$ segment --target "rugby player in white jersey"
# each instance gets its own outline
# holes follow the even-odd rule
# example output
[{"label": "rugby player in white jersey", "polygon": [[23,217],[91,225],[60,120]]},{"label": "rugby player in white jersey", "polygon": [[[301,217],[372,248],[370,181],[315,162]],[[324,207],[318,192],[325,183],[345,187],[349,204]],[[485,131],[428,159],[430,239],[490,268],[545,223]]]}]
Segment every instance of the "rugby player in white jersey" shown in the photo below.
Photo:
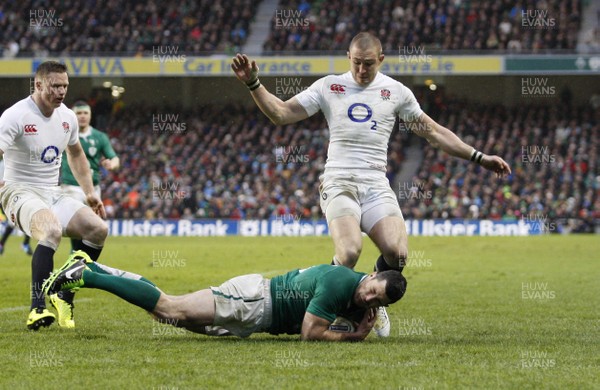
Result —
[{"label": "rugby player in white jersey", "polygon": [[[258,66],[245,55],[237,54],[231,66],[237,78],[248,86],[252,97],[263,113],[276,125],[290,124],[304,119],[322,110],[328,123],[330,136],[328,156],[324,172],[320,179],[320,200],[334,244],[335,255],[332,263],[354,268],[362,248],[361,230],[369,236],[381,252],[375,267],[378,271],[393,269],[402,272],[408,252],[406,228],[396,195],[392,189],[386,176],[387,158],[387,146],[396,118],[400,118],[433,146],[451,155],[477,163],[501,177],[510,173],[510,167],[502,158],[481,153],[463,142],[451,131],[437,123],[422,111],[412,92],[401,83],[378,72],[384,57],[379,39],[368,33],[359,33],[352,40],[347,54],[351,70],[341,75],[331,75],[319,79],[308,88],[285,102],[269,92],[258,80]],[[389,319],[382,306],[378,312],[378,319],[374,329],[379,336],[388,336],[390,331]]]},{"label": "rugby player in white jersey", "polygon": [[[41,286],[53,269],[53,257],[63,235],[82,239],[84,251],[95,261],[99,256],[108,232],[107,224],[100,218],[105,216],[103,204],[94,191],[89,166],[78,137],[77,115],[63,104],[69,84],[66,65],[53,61],[47,61],[40,64],[35,73],[35,89],[32,95],[16,103],[4,112],[0,118],[0,154],[4,154],[5,166],[4,185],[0,190],[0,201],[8,218],[24,232],[39,241],[32,258],[31,309],[26,324],[29,329],[35,330],[53,323],[56,317],[46,309],[45,298]],[[59,173],[61,166],[61,157],[64,149],[74,174],[86,195],[89,207],[74,199],[64,195],[59,186]],[[68,291],[48,297],[58,312],[59,326],[69,328],[74,327],[73,312],[73,292]]]}]

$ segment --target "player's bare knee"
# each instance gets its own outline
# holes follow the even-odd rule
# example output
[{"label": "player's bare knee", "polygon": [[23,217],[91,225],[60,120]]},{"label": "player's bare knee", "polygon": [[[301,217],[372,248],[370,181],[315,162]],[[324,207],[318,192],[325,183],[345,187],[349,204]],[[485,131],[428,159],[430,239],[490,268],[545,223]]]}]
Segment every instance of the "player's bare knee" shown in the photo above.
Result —
[{"label": "player's bare knee", "polygon": [[32,235],[36,238],[41,242],[47,242],[52,244],[58,247],[61,241],[62,235],[62,229],[60,224],[52,223],[46,223],[32,228]]},{"label": "player's bare knee", "polygon": [[88,240],[91,242],[99,244],[103,244],[108,234],[108,228],[106,224],[102,221],[97,223],[90,224],[89,230],[88,228],[82,238]]},{"label": "player's bare knee", "polygon": [[97,231],[96,229],[97,234],[97,238],[103,242],[106,238],[108,234],[108,227],[106,223],[102,221],[101,223],[97,224]]},{"label": "player's bare knee", "polygon": [[343,265],[352,268],[355,266],[360,256],[362,248],[360,246],[348,245],[339,249],[336,255],[337,260]]}]

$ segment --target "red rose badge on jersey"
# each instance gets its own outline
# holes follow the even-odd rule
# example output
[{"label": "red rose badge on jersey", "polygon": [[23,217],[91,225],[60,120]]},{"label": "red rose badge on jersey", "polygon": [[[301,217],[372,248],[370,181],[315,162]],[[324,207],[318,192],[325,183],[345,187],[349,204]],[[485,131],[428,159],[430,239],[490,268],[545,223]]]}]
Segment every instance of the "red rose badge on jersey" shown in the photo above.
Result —
[{"label": "red rose badge on jersey", "polygon": [[382,100],[390,100],[391,92],[387,89],[383,89],[380,91]]},{"label": "red rose badge on jersey", "polygon": [[62,126],[64,131],[64,133],[68,133],[70,130],[70,126],[68,122],[62,122]]}]

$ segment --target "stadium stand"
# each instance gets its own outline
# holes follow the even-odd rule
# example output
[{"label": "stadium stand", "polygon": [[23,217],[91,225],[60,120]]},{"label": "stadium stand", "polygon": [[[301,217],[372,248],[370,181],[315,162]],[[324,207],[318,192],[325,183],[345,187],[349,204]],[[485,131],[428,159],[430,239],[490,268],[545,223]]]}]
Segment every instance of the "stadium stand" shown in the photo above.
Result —
[{"label": "stadium stand", "polygon": [[369,31],[382,38],[384,52],[396,53],[404,47],[422,47],[429,53],[468,50],[472,52],[483,51],[521,52],[574,51],[577,45],[577,36],[581,22],[581,1],[553,0],[541,2],[530,0],[517,3],[505,0],[484,2],[457,0],[444,0],[429,2],[423,0],[369,1],[346,1],[340,0],[328,1],[284,0],[279,3],[279,9],[300,10],[308,26],[297,23],[298,27],[284,28],[280,26],[292,24],[285,20],[285,16],[274,16],[271,25],[271,33],[264,45],[265,54],[287,54],[311,51],[346,52],[352,36],[361,31]]},{"label": "stadium stand", "polygon": [[239,0],[163,1],[81,1],[57,2],[50,7],[45,1],[4,1],[0,7],[0,39],[4,57],[27,56],[44,57],[48,55],[90,54],[133,55],[152,55],[152,51],[161,46],[177,46],[180,53],[209,55],[215,53],[232,53],[238,51],[246,40],[251,22],[260,1]]},{"label": "stadium stand", "polygon": [[440,112],[438,120],[456,131],[459,136],[478,149],[504,156],[512,167],[513,173],[508,181],[499,181],[483,172],[479,166],[452,158],[424,143],[425,158],[412,184],[421,196],[405,196],[406,200],[401,206],[407,218],[441,218],[534,219],[536,215],[546,216],[552,220],[565,219],[579,220],[577,229],[591,230],[594,220],[600,217],[600,185],[598,152],[600,145],[598,135],[600,114],[590,105],[583,107],[570,107],[562,104],[546,105],[523,104],[509,108],[499,105],[485,105],[470,103],[453,98],[448,100]]},{"label": "stadium stand", "polygon": [[[402,47],[421,46],[431,53],[451,50],[519,52],[574,51],[577,45],[577,37],[581,24],[581,1],[557,0],[538,2],[531,0],[518,3],[506,0],[495,2],[475,2],[460,0],[441,0],[433,3],[422,0],[329,1],[283,0],[277,6],[280,13],[275,13],[271,22],[271,31],[263,47],[266,54],[290,54],[311,51],[329,55],[336,51],[345,52],[352,37],[359,31],[370,31],[383,38],[384,50],[392,54]],[[44,1],[5,2],[0,7],[0,41],[4,57],[62,55],[76,54],[149,55],[159,46],[178,47],[178,53],[190,55],[230,54],[241,50],[246,41],[260,1],[239,0],[229,1],[145,1],[109,2],[75,0],[68,2],[58,2],[50,8]],[[542,27],[525,19],[538,20],[546,25]]]}]

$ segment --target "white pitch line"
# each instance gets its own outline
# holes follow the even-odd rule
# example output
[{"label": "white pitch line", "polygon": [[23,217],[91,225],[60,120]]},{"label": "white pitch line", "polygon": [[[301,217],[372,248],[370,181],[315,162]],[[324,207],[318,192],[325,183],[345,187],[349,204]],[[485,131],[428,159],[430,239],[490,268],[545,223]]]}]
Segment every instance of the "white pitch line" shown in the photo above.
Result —
[{"label": "white pitch line", "polygon": [[[0,308],[0,313],[4,313],[11,312],[19,311],[23,310],[28,309],[30,308],[29,304],[28,306],[22,306],[6,308]],[[92,301],[92,299],[90,298],[82,298],[76,300],[77,303],[81,302],[85,302]]]}]

